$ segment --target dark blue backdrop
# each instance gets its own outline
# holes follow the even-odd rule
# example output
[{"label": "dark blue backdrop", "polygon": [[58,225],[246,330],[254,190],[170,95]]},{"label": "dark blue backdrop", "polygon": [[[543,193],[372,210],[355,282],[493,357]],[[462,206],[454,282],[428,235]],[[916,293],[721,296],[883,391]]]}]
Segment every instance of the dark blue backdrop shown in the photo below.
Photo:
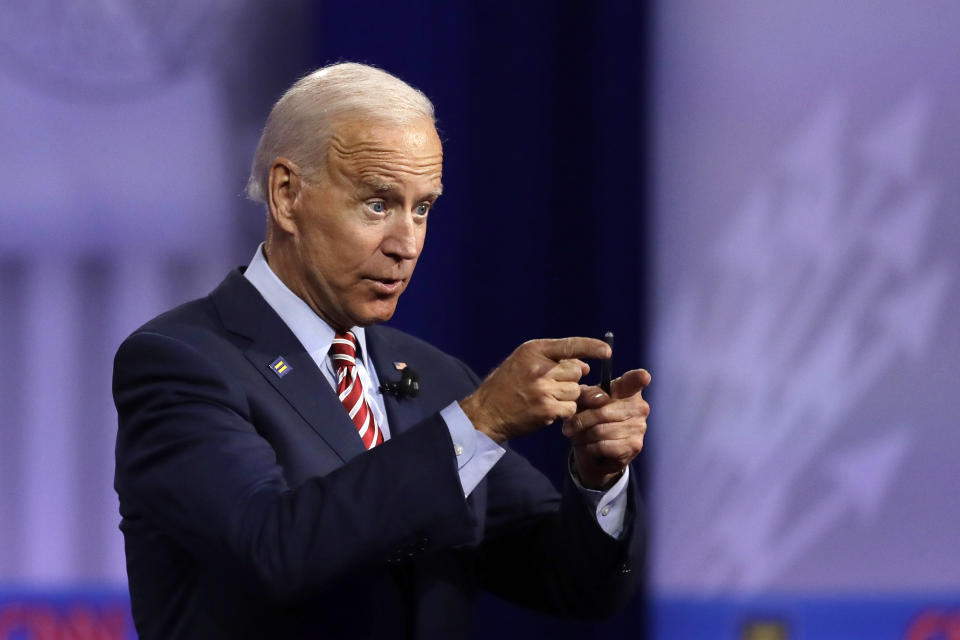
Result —
[{"label": "dark blue backdrop", "polygon": [[[616,332],[616,369],[644,365],[644,292],[646,283],[644,149],[645,10],[631,2],[549,2],[479,3],[461,2],[325,3],[315,16],[314,58],[300,71],[338,60],[360,61],[386,68],[424,91],[435,103],[445,147],[444,196],[432,215],[426,247],[415,277],[392,323],[464,359],[482,376],[525,339]],[[643,625],[640,597],[633,608],[600,626],[563,623],[533,615],[492,599],[482,602],[478,614],[478,636],[562,638],[639,637]],[[555,480],[560,478],[568,445],[556,428],[514,444]]]}]

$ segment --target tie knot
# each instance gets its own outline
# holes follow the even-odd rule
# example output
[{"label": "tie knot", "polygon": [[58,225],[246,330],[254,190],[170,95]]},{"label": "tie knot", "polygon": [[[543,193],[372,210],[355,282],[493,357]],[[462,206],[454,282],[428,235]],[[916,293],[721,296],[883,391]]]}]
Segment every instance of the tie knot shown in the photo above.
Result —
[{"label": "tie knot", "polygon": [[330,353],[335,366],[354,366],[356,354],[356,339],[352,332],[336,334],[330,348]]}]

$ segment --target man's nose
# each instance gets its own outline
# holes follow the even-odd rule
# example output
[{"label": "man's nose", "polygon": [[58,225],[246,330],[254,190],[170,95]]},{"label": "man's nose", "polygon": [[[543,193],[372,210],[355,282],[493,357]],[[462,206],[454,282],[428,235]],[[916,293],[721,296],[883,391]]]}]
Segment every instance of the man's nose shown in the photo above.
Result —
[{"label": "man's nose", "polygon": [[410,212],[402,215],[393,216],[389,223],[382,247],[384,253],[396,259],[414,259],[418,257],[420,249],[418,226]]}]

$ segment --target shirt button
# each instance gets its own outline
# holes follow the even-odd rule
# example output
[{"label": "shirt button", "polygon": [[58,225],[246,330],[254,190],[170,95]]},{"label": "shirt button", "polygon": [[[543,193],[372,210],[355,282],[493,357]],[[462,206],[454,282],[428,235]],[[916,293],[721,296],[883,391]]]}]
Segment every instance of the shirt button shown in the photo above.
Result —
[{"label": "shirt button", "polygon": [[456,444],[454,449],[457,456],[459,456],[463,454],[465,450],[463,446],[459,444]]},{"label": "shirt button", "polygon": [[601,515],[603,516],[607,516],[612,508],[608,505],[604,506],[601,510]]}]

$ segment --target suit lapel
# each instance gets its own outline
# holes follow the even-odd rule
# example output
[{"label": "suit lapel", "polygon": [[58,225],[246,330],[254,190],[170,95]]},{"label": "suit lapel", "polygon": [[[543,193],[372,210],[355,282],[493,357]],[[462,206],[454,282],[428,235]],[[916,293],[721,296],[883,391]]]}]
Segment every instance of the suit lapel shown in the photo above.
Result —
[{"label": "suit lapel", "polygon": [[[405,363],[417,371],[416,355],[405,351],[388,341],[378,327],[372,326],[365,329],[367,349],[381,385],[388,381],[398,380],[401,374],[394,364],[398,362]],[[421,396],[400,399],[391,394],[384,394],[383,398],[392,437],[402,433],[424,418],[425,412]]]},{"label": "suit lapel", "polygon": [[[345,461],[366,451],[355,428],[333,389],[299,341],[240,271],[233,271],[211,295],[225,326],[233,332],[242,335],[252,340],[244,352],[246,358],[293,407],[319,436]],[[280,376],[271,366],[281,357],[287,366],[286,374]]]}]

